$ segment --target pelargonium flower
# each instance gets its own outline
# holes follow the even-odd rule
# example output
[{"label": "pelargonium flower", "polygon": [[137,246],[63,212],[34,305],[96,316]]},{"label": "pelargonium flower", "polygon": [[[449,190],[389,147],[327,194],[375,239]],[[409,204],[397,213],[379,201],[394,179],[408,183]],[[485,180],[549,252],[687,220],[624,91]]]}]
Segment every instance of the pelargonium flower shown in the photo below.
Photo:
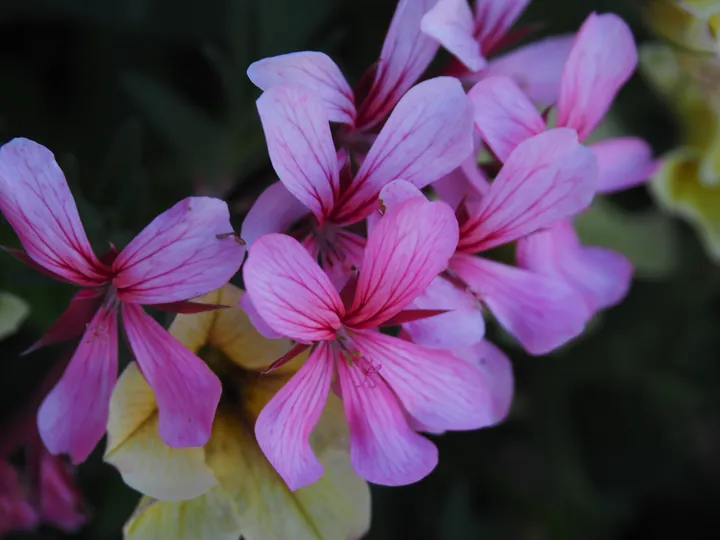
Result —
[{"label": "pelargonium flower", "polygon": [[[370,519],[370,494],[367,484],[352,472],[347,447],[347,430],[340,401],[332,397],[328,400],[311,441],[327,472],[318,482],[292,494],[263,454],[254,436],[253,427],[258,414],[268,401],[297,371],[306,354],[267,375],[262,373],[274,360],[291,349],[291,341],[284,339],[269,340],[259,335],[242,309],[230,308],[214,312],[178,315],[169,328],[170,333],[192,351],[200,355],[220,377],[224,389],[209,441],[203,448],[170,448],[158,436],[157,404],[152,390],[133,363],[121,374],[112,396],[105,460],[118,468],[126,483],[144,495],[125,529],[125,540],[168,538],[175,540],[267,539],[282,538],[305,539],[329,538],[358,539],[368,530]],[[244,292],[231,284],[199,298],[209,304],[237,305]]]},{"label": "pelargonium flower", "polygon": [[338,67],[328,56],[320,52],[306,51],[281,55],[260,60],[251,64],[247,71],[248,76],[253,83],[264,91],[281,84],[300,84],[307,87],[320,98],[329,120],[346,124],[349,131],[367,131],[382,122],[403,96],[415,83],[431,62],[438,48],[434,40],[420,32],[420,20],[436,0],[400,0],[391,22],[377,63],[367,72],[354,92]]},{"label": "pelargonium flower", "polygon": [[531,0],[474,0],[474,14],[466,0],[440,0],[422,17],[421,28],[424,33],[436,40],[457,59],[457,64],[449,67],[448,73],[460,77],[463,81],[474,82],[489,76],[506,76],[512,78],[536,104],[550,105],[556,101],[561,73],[572,43],[572,36],[554,36],[540,40],[499,56],[495,54],[528,33],[529,28],[510,30]]},{"label": "pelargonium flower", "polygon": [[13,532],[28,531],[38,528],[41,524],[57,528],[69,533],[79,530],[87,520],[87,516],[83,508],[84,504],[70,472],[68,464],[64,463],[58,456],[52,456],[38,439],[37,447],[39,463],[33,465],[39,468],[39,486],[27,486],[21,480],[17,470],[7,461],[0,459],[0,536]]},{"label": "pelargonium flower", "polygon": [[[54,527],[68,533],[77,532],[88,520],[84,498],[75,482],[73,469],[62,457],[51,455],[40,439],[35,419],[39,399],[34,398],[15,412],[0,434],[0,536],[12,532],[33,530],[43,525]],[[14,463],[14,458],[24,456],[21,467]],[[41,387],[40,391],[47,391],[47,380]],[[56,377],[56,370],[51,370],[50,377]]]},{"label": "pelargonium flower", "polygon": [[258,108],[265,132],[271,161],[282,183],[270,186],[258,199],[243,223],[241,235],[250,244],[264,233],[286,231],[292,224],[305,217],[304,226],[298,232],[303,243],[337,282],[342,282],[360,262],[365,239],[346,228],[363,220],[377,208],[377,198],[381,188],[395,178],[402,178],[418,187],[423,187],[449,173],[472,153],[472,110],[458,80],[442,77],[419,83],[401,99],[353,176],[343,154],[337,156],[325,111],[321,103],[305,86],[273,86],[258,99]]},{"label": "pelargonium flower", "polygon": [[415,314],[402,312],[445,266],[457,245],[458,225],[452,211],[445,203],[413,198],[388,210],[370,232],[357,280],[351,281],[340,294],[301,244],[287,235],[267,234],[251,245],[243,276],[252,302],[261,317],[277,332],[299,342],[296,350],[311,347],[310,358],[259,414],[255,430],[258,442],[271,463],[293,491],[322,477],[323,470],[307,441],[319,417],[335,377],[350,427],[350,456],[355,472],[370,482],[387,485],[402,485],[417,481],[433,471],[438,459],[436,446],[416,432],[415,427],[428,431],[477,429],[495,422],[492,392],[479,368],[447,351],[433,350],[378,332],[379,325],[396,324]]},{"label": "pelargonium flower", "polygon": [[[469,346],[480,341],[484,333],[481,307],[486,306],[502,326],[532,354],[546,354],[581,333],[590,315],[581,297],[561,279],[476,256],[499,246],[516,241],[585,209],[593,198],[598,173],[596,161],[591,151],[579,143],[575,131],[568,128],[555,128],[526,139],[512,151],[496,178],[480,193],[468,185],[460,197],[453,198],[460,225],[457,249],[450,260],[448,270],[432,282],[427,290],[414,301],[413,308],[452,310],[447,313],[405,325],[414,342],[437,348]],[[385,206],[424,197],[418,190],[406,183],[400,181],[385,187],[380,196]]]},{"label": "pelargonium flower", "polygon": [[[637,56],[632,34],[625,22],[614,14],[591,14],[582,26],[573,45],[562,75],[556,125],[574,129],[580,140],[585,139],[604,117],[618,91],[635,69]],[[604,248],[581,246],[571,224],[561,220],[553,226],[521,240],[518,245],[517,257],[519,266],[565,279],[582,294],[592,312],[615,304],[624,297],[629,287],[632,271],[631,263],[622,255]],[[544,119],[516,85],[509,78],[493,77],[480,82],[468,93],[475,106],[475,123],[484,140],[500,161],[505,161],[521,141],[546,130]],[[590,146],[599,166],[598,193],[607,193],[634,186],[646,180],[657,168],[657,163],[652,157],[652,150],[646,142],[636,137],[623,137],[599,142]]]},{"label": "pelargonium flower", "polygon": [[113,249],[100,259],[95,256],[84,230],[67,183],[51,152],[41,145],[26,139],[15,139],[0,148],[0,209],[17,234],[26,252],[15,252],[19,258],[57,279],[84,287],[37,346],[83,336],[62,378],[47,396],[38,413],[39,430],[44,442],[53,454],[68,453],[76,464],[86,458],[103,435],[107,421],[109,399],[116,378],[118,317],[121,313],[129,344],[144,376],[156,394],[159,404],[159,434],[170,446],[197,446],[206,443],[221,391],[220,382],[207,366],[168,333],[141,308],[144,304],[177,311],[205,309],[185,301],[226,283],[238,269],[244,256],[244,249],[233,237],[227,205],[220,200],[198,197],[184,199],[156,218],[119,253]]}]

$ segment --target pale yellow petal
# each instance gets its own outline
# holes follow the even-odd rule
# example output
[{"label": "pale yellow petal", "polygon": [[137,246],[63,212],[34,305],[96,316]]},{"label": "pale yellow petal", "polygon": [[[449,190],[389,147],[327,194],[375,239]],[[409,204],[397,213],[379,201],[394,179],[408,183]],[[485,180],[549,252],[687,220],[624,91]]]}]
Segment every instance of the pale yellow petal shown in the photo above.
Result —
[{"label": "pale yellow petal", "polygon": [[659,93],[671,100],[675,98],[681,90],[681,70],[674,51],[671,47],[663,43],[646,43],[641,46],[639,50],[639,66],[642,73]]},{"label": "pale yellow petal", "polygon": [[[194,314],[178,314],[169,328],[169,332],[190,350],[196,353],[207,343],[209,334],[216,317],[222,309]],[[237,289],[229,284],[222,288],[211,292],[193,300],[195,302],[211,304],[228,305],[234,306],[236,304],[226,304],[221,301],[221,297],[225,288]]]},{"label": "pale yellow petal", "polygon": [[240,533],[237,521],[227,501],[223,497],[218,488],[214,488],[204,495],[188,501],[173,502],[154,501],[144,497],[139,504],[138,509],[125,526],[124,535],[125,540],[239,540]]},{"label": "pale yellow petal", "polygon": [[[295,540],[327,540],[360,538],[369,528],[370,512],[370,497],[368,485],[353,472],[347,449],[347,429],[339,400],[332,396],[310,442],[326,470],[323,477],[312,485],[292,493],[263,455],[255,440],[252,422],[239,420],[244,414],[233,415],[221,414],[216,421],[217,428],[208,447],[208,461],[220,483],[233,503],[245,540],[263,540],[271,538],[291,538]],[[251,408],[258,409],[283,382],[281,377],[266,377],[260,390],[256,385],[246,396],[254,403]]]},{"label": "pale yellow petal", "polygon": [[[210,332],[208,344],[222,351],[226,357],[242,368],[252,371],[261,371],[267,368],[271,363],[280,358],[291,349],[291,341],[284,339],[267,339],[258,333],[243,310],[238,308],[219,311]],[[227,305],[237,305],[244,291],[232,286],[226,286],[221,291],[220,303]],[[283,369],[288,372],[288,366]],[[293,370],[297,369],[296,365]]]},{"label": "pale yellow petal", "polygon": [[[705,186],[712,187],[720,185],[720,128],[715,132],[715,136],[706,152],[704,152],[700,164],[699,175],[699,179]],[[717,88],[720,89],[720,83]]]},{"label": "pale yellow petal", "polygon": [[696,16],[677,3],[670,0],[651,0],[643,3],[645,20],[658,35],[675,45],[699,52],[712,52],[714,45],[707,23],[704,19]]},{"label": "pale yellow petal", "polygon": [[118,469],[126,484],[142,493],[161,500],[174,501],[196,497],[209,490],[216,482],[211,469],[205,464],[205,448],[170,448],[160,438],[158,432],[158,414],[153,393],[135,363],[130,363],[119,379],[111,397],[108,430],[108,442],[104,459]]},{"label": "pale yellow petal", "polygon": [[30,310],[28,304],[20,298],[12,294],[5,292],[0,292],[0,340],[15,333],[19,328],[22,323],[27,317]]},{"label": "pale yellow petal", "polygon": [[652,191],[660,202],[672,211],[684,217],[697,228],[709,254],[720,261],[720,186],[711,187],[703,184],[700,180],[699,175],[700,159],[698,154],[687,149],[681,149],[670,153],[664,160],[661,170],[651,183]]}]

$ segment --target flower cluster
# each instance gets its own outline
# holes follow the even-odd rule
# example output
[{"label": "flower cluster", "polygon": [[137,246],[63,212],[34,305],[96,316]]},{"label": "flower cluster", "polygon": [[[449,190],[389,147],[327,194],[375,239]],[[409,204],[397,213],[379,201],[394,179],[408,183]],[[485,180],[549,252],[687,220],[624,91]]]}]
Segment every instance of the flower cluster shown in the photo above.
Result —
[{"label": "flower cluster", "polygon": [[[188,197],[157,217],[121,251],[112,246],[98,258],[90,246],[65,179],[49,150],[29,140],[15,139],[0,149],[0,210],[15,230],[25,251],[7,250],[44,274],[81,287],[66,311],[34,348],[81,337],[66,371],[40,407],[37,426],[48,451],[82,462],[109,429],[106,459],[117,466],[128,483],[151,497],[128,528],[128,536],[181,538],[214,527],[209,537],[285,537],[260,517],[262,499],[282,496],[269,487],[275,474],[300,494],[321,484],[337,499],[321,520],[346,520],[340,528],[308,526],[329,538],[362,536],[369,514],[366,486],[349,471],[374,484],[403,485],[421,480],[437,466],[438,450],[422,433],[478,429],[499,423],[508,412],[514,387],[508,358],[484,337],[487,312],[531,354],[546,354],[579,335],[595,312],[618,303],[628,291],[632,270],[626,258],[610,250],[580,244],[571,219],[588,207],[595,195],[631,187],[645,181],[657,168],[647,143],[630,137],[583,145],[636,67],[637,55],[631,31],[618,16],[591,14],[575,36],[553,37],[498,55],[529,31],[511,28],[530,0],[476,0],[473,12],[464,0],[400,0],[378,59],[353,89],[330,57],[318,52],[301,52],[263,59],[249,66],[248,76],[263,92],[256,103],[277,181],[261,194],[235,235],[225,202],[207,197]],[[113,392],[117,373],[119,319],[135,359]],[[212,524],[194,523],[179,531],[185,498],[194,500],[194,511],[215,507]],[[321,426],[343,408],[349,431],[349,464],[337,459],[346,436]],[[440,77],[423,77],[441,45],[454,57]],[[231,463],[255,473],[258,493],[243,492]],[[168,333],[142,306],[179,313]],[[242,267],[242,274],[247,294],[225,285]],[[300,513],[317,516],[315,495],[302,500]],[[515,246],[515,256],[497,261],[502,246]]]}]

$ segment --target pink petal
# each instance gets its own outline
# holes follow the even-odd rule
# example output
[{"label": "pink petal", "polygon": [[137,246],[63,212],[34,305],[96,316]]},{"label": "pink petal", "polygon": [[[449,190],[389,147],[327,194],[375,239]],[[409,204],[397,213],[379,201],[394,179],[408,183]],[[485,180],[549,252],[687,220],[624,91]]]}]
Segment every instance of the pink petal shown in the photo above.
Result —
[{"label": "pink petal", "polygon": [[562,345],[582,332],[590,314],[582,297],[562,280],[508,266],[481,258],[458,254],[451,261],[451,268],[479,297],[485,303],[502,326],[519,341],[528,352],[536,355],[545,354]]},{"label": "pink petal", "polygon": [[29,531],[39,526],[39,517],[36,511],[27,499],[27,495],[15,469],[10,463],[0,460],[0,537],[12,532]]},{"label": "pink petal", "polygon": [[462,234],[458,249],[468,253],[479,252],[517,239],[579,212],[588,206],[593,197],[597,182],[597,163],[591,151],[578,143],[577,136],[573,130],[565,128],[556,128],[535,136],[523,142],[513,151],[488,191],[483,197],[478,208],[461,230]]},{"label": "pink petal", "polygon": [[511,153],[521,142],[545,131],[546,127],[545,123],[538,111],[512,80],[506,77],[490,77],[482,80],[469,91],[468,96],[473,103],[475,124],[483,139],[502,162],[506,161]]},{"label": "pink petal", "polygon": [[514,379],[512,365],[508,357],[496,346],[486,339],[470,347],[454,350],[453,353],[459,357],[478,366],[482,372],[485,380],[485,389],[489,395],[491,411],[490,416],[492,425],[498,424],[507,417],[514,393]]},{"label": "pink petal", "polygon": [[471,71],[478,71],[486,65],[486,61],[482,54],[479,40],[475,36],[475,22],[467,0],[439,0],[435,6],[426,13],[421,22],[421,28],[423,32],[437,41]]},{"label": "pink petal", "polygon": [[372,231],[367,243],[352,305],[345,322],[357,328],[373,328],[405,309],[430,283],[439,273],[445,269],[457,243],[458,228],[456,219],[451,208],[443,202],[430,202],[421,198],[412,198],[397,206],[389,209]]},{"label": "pink petal", "polygon": [[44,444],[52,454],[67,453],[75,464],[85,460],[103,436],[107,423],[110,397],[117,375],[117,318],[115,310],[102,307],[97,312],[90,323],[61,379],[45,398],[38,412],[38,428]]},{"label": "pink petal", "polygon": [[243,275],[248,293],[257,312],[274,331],[298,341],[332,340],[340,327],[344,309],[339,295],[328,277],[299,242],[289,236],[278,234],[268,234],[257,240],[250,249],[248,259],[243,268]]},{"label": "pink petal", "polygon": [[398,179],[391,182],[383,187],[379,195],[381,209],[385,211],[389,208],[396,206],[412,198],[418,197],[426,200],[425,195],[416,187],[412,184],[402,179]]},{"label": "pink petal", "polygon": [[82,289],[73,296],[68,307],[53,324],[46,334],[22,354],[27,354],[46,346],[73,339],[85,333],[87,326],[91,321],[103,302],[103,292],[98,289]]},{"label": "pink petal", "polygon": [[339,176],[338,163],[326,112],[320,98],[306,87],[285,85],[271,87],[256,102],[265,134],[269,154],[274,170],[287,189],[315,215],[320,222],[331,213],[339,187]]},{"label": "pink petal", "polygon": [[240,299],[238,305],[246,314],[257,331],[264,337],[271,339],[278,339],[282,337],[282,335],[274,330],[272,328],[259,314],[253,304],[249,294],[243,294]]},{"label": "pink petal", "polygon": [[433,183],[433,187],[439,198],[448,204],[454,209],[458,208],[461,202],[474,204],[478,202],[483,194],[485,194],[489,188],[490,184],[485,174],[478,166],[475,157],[471,155],[462,165],[438,181]]},{"label": "pink petal", "polygon": [[585,298],[589,308],[593,312],[616,304],[627,294],[632,278],[632,265],[624,256],[611,250],[598,247],[582,247],[570,221],[563,220],[550,228],[527,237],[518,243],[516,255],[518,266],[561,279],[571,285]]},{"label": "pink petal", "polygon": [[652,156],[652,148],[643,139],[632,137],[622,137],[599,142],[590,146],[597,160],[599,169],[599,178],[597,191],[602,194],[631,188],[643,183],[655,173],[659,164]]},{"label": "pink petal", "polygon": [[284,385],[262,410],[255,424],[255,434],[260,447],[267,458],[292,491],[316,482],[322,475],[324,470],[309,444],[309,436],[319,419],[327,399],[333,375],[334,354],[330,344],[320,343],[297,373]]},{"label": "pink petal", "polygon": [[493,423],[492,406],[489,389],[478,367],[456,357],[449,350],[442,351],[425,348],[413,343],[377,332],[363,332],[352,335],[352,341],[362,355],[373,365],[377,367],[377,373],[387,383],[409,414],[424,425],[434,429],[465,430],[481,428]]},{"label": "pink petal", "polygon": [[291,194],[281,182],[275,182],[262,192],[253,204],[243,222],[241,230],[241,237],[249,246],[258,238],[264,234],[285,232],[296,222],[309,213],[307,207]]},{"label": "pink petal", "polygon": [[219,199],[204,197],[188,197],[158,216],[125,247],[115,260],[112,267],[117,276],[113,280],[121,301],[143,304],[169,303],[199,296],[222,286],[238,271],[244,257],[245,249],[234,237],[227,204]]},{"label": "pink petal", "polygon": [[16,138],[0,148],[0,210],[13,228],[30,258],[51,272],[76,284],[90,286],[107,282],[107,270],[103,267],[94,254],[87,238],[71,193],[61,170],[50,150],[28,139]]},{"label": "pink petal", "polygon": [[353,92],[337,65],[324,53],[312,51],[303,51],[266,58],[252,63],[247,70],[247,75],[254,84],[265,91],[275,86],[288,84],[293,85],[302,85],[312,90],[322,101],[326,111],[327,117],[330,121],[353,124],[355,120],[355,109]]},{"label": "pink petal", "polygon": [[359,110],[357,124],[359,128],[370,129],[385,117],[425,71],[437,52],[438,46],[435,41],[421,32],[420,23],[423,16],[434,4],[436,0],[400,0],[391,22],[382,48],[374,81],[368,96],[362,103]]},{"label": "pink petal", "polygon": [[340,224],[358,221],[377,208],[377,197],[383,186],[396,179],[404,179],[419,188],[423,187],[449,173],[464,161],[473,150],[471,105],[458,80],[447,77],[439,77],[419,84],[407,92],[395,109],[373,144],[351,185],[343,196],[340,206],[333,217],[333,221]]},{"label": "pink petal", "polygon": [[637,51],[631,30],[621,18],[614,14],[597,15],[593,12],[583,24],[578,33],[564,68],[559,95],[557,125],[571,127],[577,130],[581,141],[597,126],[608,110],[619,89],[625,84],[635,69],[637,62]]},{"label": "pink petal", "polygon": [[427,319],[415,321],[404,325],[413,342],[423,346],[435,349],[452,349],[471,346],[482,340],[485,332],[485,324],[481,307],[466,291],[461,290],[442,277],[436,277],[427,289],[414,300],[412,305],[417,308],[424,309],[447,309],[452,311]]},{"label": "pink petal", "polygon": [[475,21],[476,27],[475,34],[477,38],[482,44],[483,51],[487,52],[493,48],[506,34],[510,28],[520,16],[531,0],[475,0]]},{"label": "pink petal", "polygon": [[41,516],[44,523],[60,529],[69,533],[76,532],[87,522],[88,518],[80,509],[82,504],[79,488],[75,486],[64,462],[59,458],[43,452],[40,461],[41,473],[40,503],[41,511]]},{"label": "pink petal", "polygon": [[481,77],[496,76],[506,76],[512,78],[533,103],[547,107],[556,104],[560,89],[561,75],[575,36],[553,36],[526,45],[494,59],[489,64],[480,74]]},{"label": "pink petal", "polygon": [[350,430],[350,458],[356,473],[363,478],[375,484],[391,486],[407,485],[418,481],[432,472],[438,461],[438,452],[434,444],[411,429],[397,399],[382,378],[376,374],[368,376],[360,369],[348,366],[346,362],[342,361],[337,363],[343,403]]},{"label": "pink petal", "polygon": [[124,327],[133,354],[143,375],[155,394],[159,413],[159,435],[168,446],[178,448],[183,447],[204,446],[208,441],[214,416],[222,391],[220,381],[202,360],[193,354],[136,304],[123,304],[122,308]]}]

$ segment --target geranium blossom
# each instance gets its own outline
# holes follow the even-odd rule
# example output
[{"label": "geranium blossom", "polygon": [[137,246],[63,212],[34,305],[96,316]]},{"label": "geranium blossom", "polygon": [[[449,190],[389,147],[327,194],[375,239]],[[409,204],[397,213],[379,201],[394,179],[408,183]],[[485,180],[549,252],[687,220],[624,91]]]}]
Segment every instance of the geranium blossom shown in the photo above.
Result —
[{"label": "geranium blossom", "polygon": [[304,245],[332,276],[334,281],[342,283],[352,269],[360,264],[365,239],[346,228],[361,221],[377,208],[377,198],[382,186],[400,177],[420,188],[443,177],[469,156],[472,150],[472,113],[470,104],[458,81],[447,76],[422,82],[407,92],[393,112],[364,158],[358,170],[353,175],[345,153],[336,154],[327,117],[321,102],[304,86],[273,86],[258,99],[258,108],[268,144],[270,158],[282,184],[270,186],[258,199],[243,223],[241,235],[250,244],[264,233],[284,231],[301,218],[307,217],[298,234]]},{"label": "geranium blossom", "polygon": [[67,183],[51,152],[42,146],[26,139],[15,139],[0,149],[0,209],[17,234],[26,252],[15,252],[22,259],[55,278],[83,287],[40,344],[46,344],[83,335],[64,374],[40,407],[38,421],[41,436],[52,454],[68,453],[76,463],[85,459],[103,435],[107,421],[108,405],[117,372],[118,316],[121,312],[127,339],[144,376],[155,392],[159,403],[160,436],[171,446],[196,446],[206,443],[221,390],[219,380],[202,362],[168,334],[141,306],[150,305],[177,311],[204,309],[184,301],[223,285],[239,269],[245,250],[233,237],[227,205],[218,199],[188,197],[157,217],[119,253],[113,249],[99,259],[95,256],[84,230]]},{"label": "geranium blossom", "polygon": [[[562,74],[556,125],[574,129],[582,141],[592,132],[605,115],[618,91],[635,69],[637,58],[634,42],[629,28],[620,18],[612,14],[591,14],[578,33]],[[630,262],[622,255],[603,248],[581,246],[570,223],[565,221],[520,241],[517,254],[519,266],[564,279],[582,293],[591,312],[615,304],[626,294],[631,280],[632,268]],[[479,82],[469,93],[476,110],[475,120],[482,137],[500,161],[505,161],[521,141],[546,130],[545,121],[519,88],[508,78],[492,77]],[[628,188],[645,181],[657,168],[649,144],[632,136],[598,142],[590,146],[598,162],[599,172],[597,192],[605,193]]]},{"label": "geranium blossom", "polygon": [[[53,368],[34,396],[15,411],[11,419],[5,423],[0,434],[0,536],[13,532],[34,530],[43,525],[54,527],[69,533],[78,531],[88,521],[87,505],[75,481],[74,469],[60,456],[51,455],[40,439],[35,418],[40,399],[60,373]],[[20,465],[14,460],[21,456]]]},{"label": "geranium blossom", "polygon": [[307,442],[326,400],[335,374],[350,428],[350,448],[352,464],[360,476],[376,484],[399,485],[414,482],[429,474],[437,463],[437,448],[412,428],[418,424],[423,430],[474,429],[495,423],[491,391],[478,367],[445,351],[432,350],[376,331],[378,326],[400,322],[414,315],[401,313],[447,264],[457,244],[458,226],[452,211],[445,203],[414,198],[389,209],[370,233],[357,280],[338,293],[324,272],[297,241],[287,235],[269,234],[252,244],[243,272],[248,293],[261,316],[275,331],[313,348],[307,362],[264,408],[256,423],[256,436],[264,453],[292,490],[315,482],[324,472]]},{"label": "geranium blossom", "polygon": [[[588,206],[594,194],[598,173],[596,161],[591,151],[579,144],[576,133],[568,128],[556,128],[529,138],[515,148],[492,183],[484,186],[482,194],[468,184],[460,197],[455,197],[460,225],[460,236],[456,251],[450,260],[448,271],[415,300],[414,307],[429,309],[451,309],[456,311],[405,326],[415,342],[435,347],[468,346],[478,342],[483,336],[481,305],[487,306],[502,326],[532,354],[545,354],[580,334],[590,315],[581,298],[563,280],[475,256],[494,248],[517,240],[579,212]],[[399,191],[391,184],[380,194],[385,206]],[[401,198],[421,198],[422,194],[408,186]]]}]

